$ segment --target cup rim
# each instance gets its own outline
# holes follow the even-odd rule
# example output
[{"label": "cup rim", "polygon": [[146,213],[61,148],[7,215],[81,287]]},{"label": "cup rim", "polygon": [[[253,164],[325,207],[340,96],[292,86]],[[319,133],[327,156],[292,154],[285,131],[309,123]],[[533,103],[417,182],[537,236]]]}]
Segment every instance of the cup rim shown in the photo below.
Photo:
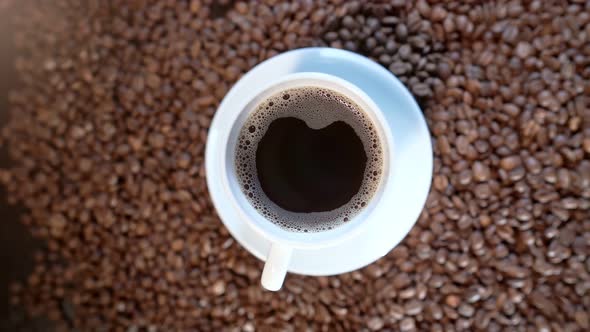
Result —
[{"label": "cup rim", "polygon": [[[378,105],[361,89],[344,79],[328,74],[313,72],[303,72],[283,76],[272,81],[251,94],[250,100],[244,101],[242,107],[235,107],[232,111],[233,117],[229,119],[228,129],[223,138],[222,146],[224,147],[221,164],[223,168],[221,183],[233,208],[237,211],[242,221],[269,241],[282,243],[298,249],[314,249],[332,246],[355,236],[371,223],[371,213],[382,198],[391,170],[392,148],[394,143],[388,123]],[[375,126],[383,146],[383,171],[377,188],[368,205],[349,221],[333,229],[319,232],[291,232],[269,221],[256,210],[245,197],[238,184],[235,174],[233,155],[238,133],[247,117],[261,101],[278,92],[290,88],[313,85],[320,87],[330,89],[345,95],[361,106]]]}]

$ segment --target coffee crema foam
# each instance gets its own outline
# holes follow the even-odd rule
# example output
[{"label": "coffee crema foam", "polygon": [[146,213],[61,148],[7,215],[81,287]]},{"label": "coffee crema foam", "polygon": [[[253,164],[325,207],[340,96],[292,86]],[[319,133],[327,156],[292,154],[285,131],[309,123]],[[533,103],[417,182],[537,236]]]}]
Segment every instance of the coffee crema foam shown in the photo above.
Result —
[{"label": "coffee crema foam", "polygon": [[[351,99],[333,90],[316,87],[303,87],[284,90],[262,101],[249,116],[240,131],[235,152],[235,168],[241,189],[255,209],[271,222],[289,231],[298,232],[319,232],[335,228],[350,220],[368,204],[379,186],[383,170],[382,145],[374,125],[365,112]],[[342,121],[351,126],[362,142],[367,159],[363,180],[359,190],[348,203],[331,211],[321,212],[299,213],[289,211],[282,208],[269,199],[262,189],[258,177],[256,165],[256,153],[258,144],[273,121],[285,117],[293,117],[302,120],[311,128],[316,130],[321,129],[337,121]]]}]

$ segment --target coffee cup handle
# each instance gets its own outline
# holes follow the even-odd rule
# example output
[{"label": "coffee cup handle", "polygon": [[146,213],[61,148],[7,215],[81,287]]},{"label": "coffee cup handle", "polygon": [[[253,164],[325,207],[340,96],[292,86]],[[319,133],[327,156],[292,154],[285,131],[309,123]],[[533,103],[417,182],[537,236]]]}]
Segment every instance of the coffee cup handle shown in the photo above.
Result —
[{"label": "coffee cup handle", "polygon": [[271,291],[278,291],[281,287],[284,281],[287,271],[293,249],[291,247],[277,243],[273,243],[271,247],[264,266],[261,279],[261,283],[264,288]]}]

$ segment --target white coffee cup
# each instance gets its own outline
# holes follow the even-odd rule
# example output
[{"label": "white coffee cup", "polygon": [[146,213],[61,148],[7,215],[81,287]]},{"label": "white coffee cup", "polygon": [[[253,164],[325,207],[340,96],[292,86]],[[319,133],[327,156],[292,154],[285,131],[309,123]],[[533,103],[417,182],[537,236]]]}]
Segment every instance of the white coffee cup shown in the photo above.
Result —
[{"label": "white coffee cup", "polygon": [[[384,255],[383,245],[373,245],[364,238],[384,225],[384,208],[388,200],[394,199],[395,185],[404,176],[396,166],[396,155],[398,148],[392,120],[367,93],[349,81],[331,74],[316,72],[296,72],[270,77],[258,74],[259,85],[247,84],[265,62],[254,69],[237,83],[226,96],[220,106],[211,125],[207,144],[206,159],[207,181],[213,202],[222,220],[234,237],[249,250],[266,262],[262,274],[261,283],[264,288],[275,291],[281,288],[286,274],[293,264],[293,254],[297,252],[297,261],[307,264],[306,270],[297,272],[314,275],[326,274],[321,267],[314,268],[313,260],[321,255],[334,255],[327,253],[343,246],[348,247],[363,242],[358,255],[366,255],[371,262]],[[366,207],[349,221],[330,230],[307,233],[287,231],[268,220],[254,208],[241,190],[235,170],[234,156],[239,133],[247,118],[260,102],[277,93],[286,89],[311,86],[326,88],[347,96],[361,107],[372,121],[382,144],[383,158],[383,171],[378,188]],[[404,218],[390,241],[379,234],[379,243],[387,242],[386,247],[390,249],[405,236],[416,220],[419,209],[413,212],[414,218]],[[423,148],[429,157],[420,159],[429,171],[418,181],[423,188],[424,179],[430,184],[432,164],[430,141]],[[409,103],[419,111],[418,106],[404,87],[400,84]],[[333,262],[339,265],[346,257],[334,257]],[[422,207],[425,197],[423,193],[419,203],[412,206]],[[337,53],[345,51],[333,50]]]}]

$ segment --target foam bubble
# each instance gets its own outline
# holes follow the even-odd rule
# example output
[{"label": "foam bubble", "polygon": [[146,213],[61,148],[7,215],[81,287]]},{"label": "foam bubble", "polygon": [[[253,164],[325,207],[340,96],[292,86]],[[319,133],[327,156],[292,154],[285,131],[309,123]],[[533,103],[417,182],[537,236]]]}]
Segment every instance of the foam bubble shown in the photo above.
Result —
[{"label": "foam bubble", "polygon": [[[293,232],[317,232],[332,229],[350,220],[366,206],[379,186],[383,167],[382,152],[382,145],[371,120],[356,103],[338,92],[318,87],[307,87],[284,90],[261,102],[249,116],[240,132],[235,153],[235,167],[242,190],[253,206],[268,219],[279,226]],[[273,121],[284,117],[293,117],[302,120],[312,129],[321,129],[337,121],[343,121],[352,127],[361,140],[367,157],[364,179],[358,192],[348,203],[332,211],[307,213],[296,213],[283,209],[270,200],[264,193],[259,182],[256,167],[256,150],[260,141]]]}]

